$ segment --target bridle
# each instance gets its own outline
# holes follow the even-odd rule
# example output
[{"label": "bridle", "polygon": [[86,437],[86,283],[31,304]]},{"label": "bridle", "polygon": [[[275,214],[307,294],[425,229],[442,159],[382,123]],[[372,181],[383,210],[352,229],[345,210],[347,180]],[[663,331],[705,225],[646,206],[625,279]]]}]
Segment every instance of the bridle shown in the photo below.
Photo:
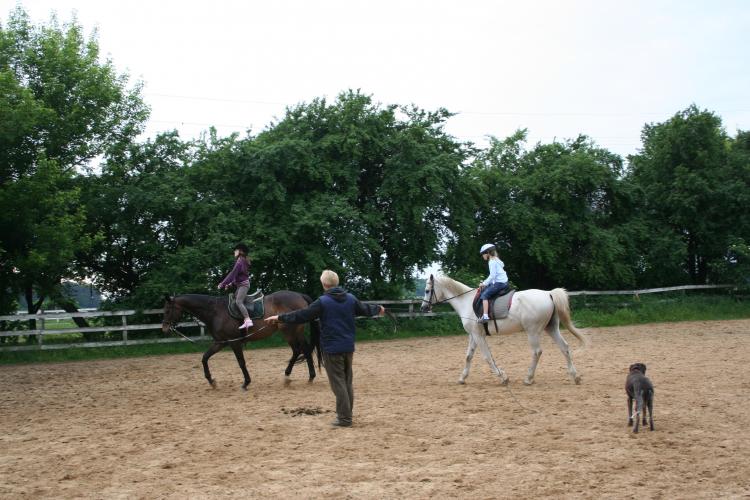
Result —
[{"label": "bridle", "polygon": [[435,299],[434,287],[435,285],[434,280],[434,276],[431,275],[429,282],[430,286],[429,290],[425,290],[425,294],[429,294],[429,300],[422,299],[422,303],[427,302],[427,312],[432,312],[432,306],[448,302],[453,299],[467,294],[476,290],[476,288],[473,288],[454,296],[450,297],[446,299],[440,300]]}]

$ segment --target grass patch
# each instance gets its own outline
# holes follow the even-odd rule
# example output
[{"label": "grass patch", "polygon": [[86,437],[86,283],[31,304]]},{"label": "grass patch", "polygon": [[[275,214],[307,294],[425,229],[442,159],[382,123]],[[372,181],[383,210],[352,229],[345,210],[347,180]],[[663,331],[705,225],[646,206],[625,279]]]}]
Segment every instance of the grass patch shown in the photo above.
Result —
[{"label": "grass patch", "polygon": [[[637,299],[630,296],[601,296],[571,297],[571,308],[575,324],[580,327],[606,327],[650,323],[705,320],[720,320],[750,318],[750,300],[742,300],[725,293],[714,293],[688,294],[678,292],[670,294],[656,294],[643,296]],[[184,341],[167,344],[156,344],[21,351],[0,351],[0,364],[77,361],[187,353],[203,353],[208,347],[209,341],[194,343]],[[392,322],[387,318],[357,321],[357,342],[405,338],[464,335],[460,320],[453,315],[428,318],[398,318],[396,331]],[[246,350],[286,346],[286,342],[277,334],[269,338],[246,344]],[[82,342],[81,334],[69,334],[46,337],[45,343]],[[139,334],[130,333],[130,339],[164,336],[159,332],[146,332]],[[120,340],[120,333],[105,334],[112,340]],[[197,330],[185,333],[197,336]]]},{"label": "grass patch", "polygon": [[708,320],[742,319],[750,317],[750,301],[740,300],[725,294],[686,295],[678,292],[674,294],[655,294],[641,297],[637,299],[628,296],[592,298],[571,297],[571,307],[576,325],[582,327],[604,327],[651,323]]}]

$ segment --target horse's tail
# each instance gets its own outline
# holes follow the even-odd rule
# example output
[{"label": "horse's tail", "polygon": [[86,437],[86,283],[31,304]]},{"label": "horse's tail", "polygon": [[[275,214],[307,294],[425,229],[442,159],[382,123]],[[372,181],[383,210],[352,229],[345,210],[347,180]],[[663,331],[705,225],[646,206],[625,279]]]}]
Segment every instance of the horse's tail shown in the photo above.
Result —
[{"label": "horse's tail", "polygon": [[554,288],[550,293],[557,315],[562,323],[582,344],[581,350],[586,349],[590,343],[588,337],[576,328],[572,321],[567,291],[563,288]]},{"label": "horse's tail", "polygon": [[[322,364],[322,356],[320,340],[321,334],[320,324],[319,320],[314,320],[310,322],[310,336],[313,347],[315,349],[318,362],[318,369],[320,369]],[[309,296],[305,294],[301,294],[308,305],[312,303],[313,299]]]}]

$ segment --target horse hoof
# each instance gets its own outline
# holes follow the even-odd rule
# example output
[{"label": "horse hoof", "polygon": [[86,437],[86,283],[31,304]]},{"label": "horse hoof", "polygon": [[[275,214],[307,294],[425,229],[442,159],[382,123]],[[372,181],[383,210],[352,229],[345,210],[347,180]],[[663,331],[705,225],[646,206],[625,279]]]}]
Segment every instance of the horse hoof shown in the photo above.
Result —
[{"label": "horse hoof", "polygon": [[457,383],[460,385],[465,385],[465,380],[463,379],[459,379]]},{"label": "horse hoof", "polygon": [[507,386],[509,383],[509,378],[504,378],[506,379],[501,379],[500,383],[502,387],[503,386]]},{"label": "horse hoof", "polygon": [[247,389],[249,384],[243,384],[241,387],[243,391],[247,391],[249,389]]},{"label": "horse hoof", "polygon": [[526,379],[523,381],[524,385],[530,386],[534,384],[534,381],[532,380]]},{"label": "horse hoof", "polygon": [[310,378],[307,383],[310,384],[312,384],[314,382],[314,378]]},{"label": "horse hoof", "polygon": [[582,381],[582,380],[581,376],[577,376],[579,375],[575,376],[574,381],[576,385],[580,385]]},{"label": "horse hoof", "polygon": [[291,384],[292,380],[291,378],[287,377],[285,377],[284,381],[284,385],[287,386]]},{"label": "horse hoof", "polygon": [[218,388],[217,387],[217,384],[215,380],[210,380],[212,381],[209,381],[210,386],[214,389]]}]

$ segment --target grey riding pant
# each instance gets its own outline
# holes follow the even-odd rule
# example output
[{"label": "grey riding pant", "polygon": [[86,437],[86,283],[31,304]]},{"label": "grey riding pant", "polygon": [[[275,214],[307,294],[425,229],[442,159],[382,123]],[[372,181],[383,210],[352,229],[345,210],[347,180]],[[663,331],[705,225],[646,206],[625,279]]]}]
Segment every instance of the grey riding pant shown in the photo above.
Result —
[{"label": "grey riding pant", "polygon": [[244,304],[244,301],[247,295],[249,288],[249,281],[238,286],[235,294],[236,302],[238,308],[244,318],[247,319],[249,318],[249,314]]}]

